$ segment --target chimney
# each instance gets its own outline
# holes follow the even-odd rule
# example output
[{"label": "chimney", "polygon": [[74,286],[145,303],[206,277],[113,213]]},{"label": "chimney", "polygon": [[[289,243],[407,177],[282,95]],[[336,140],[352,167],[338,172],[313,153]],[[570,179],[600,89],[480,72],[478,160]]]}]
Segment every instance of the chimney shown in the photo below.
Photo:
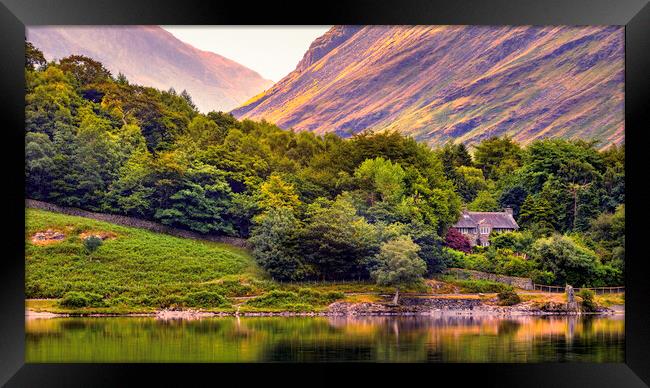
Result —
[{"label": "chimney", "polygon": [[506,213],[512,216],[513,214],[513,209],[511,207],[507,207],[503,209],[505,213]]}]

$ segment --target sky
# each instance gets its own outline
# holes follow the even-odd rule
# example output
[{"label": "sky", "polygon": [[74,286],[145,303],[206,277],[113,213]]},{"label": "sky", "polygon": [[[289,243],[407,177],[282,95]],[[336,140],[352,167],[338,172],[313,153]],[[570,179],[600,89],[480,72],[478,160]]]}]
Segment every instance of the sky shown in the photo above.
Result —
[{"label": "sky", "polygon": [[160,26],[182,41],[202,50],[214,52],[237,62],[257,72],[263,77],[276,82],[294,70],[313,40],[325,33],[332,26]]}]

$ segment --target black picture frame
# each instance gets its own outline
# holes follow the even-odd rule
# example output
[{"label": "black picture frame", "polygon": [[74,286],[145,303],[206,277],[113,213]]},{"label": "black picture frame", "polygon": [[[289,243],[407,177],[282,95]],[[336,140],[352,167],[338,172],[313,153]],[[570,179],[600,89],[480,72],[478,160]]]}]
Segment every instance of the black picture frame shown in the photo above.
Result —
[{"label": "black picture frame", "polygon": [[[274,381],[306,385],[315,382],[367,384],[374,379],[386,384],[440,384],[494,386],[617,387],[650,385],[650,319],[648,258],[643,255],[648,216],[645,149],[647,145],[650,75],[650,7],[647,0],[517,0],[455,1],[407,0],[396,1],[366,0],[314,2],[280,1],[259,3],[226,1],[114,0],[107,1],[57,0],[0,0],[0,100],[3,147],[4,218],[5,229],[0,287],[3,297],[0,337],[0,382],[9,386],[125,386],[143,377],[147,383],[188,385],[193,378],[206,378],[214,384],[225,383],[231,377],[244,384],[258,378],[263,383]],[[205,364],[196,365],[160,364],[24,364],[24,168],[24,49],[25,25],[49,25],[115,24],[183,24],[202,25],[215,24],[244,25],[261,24],[434,24],[521,25],[624,25],[626,38],[626,69],[625,106],[626,128],[626,214],[627,254],[626,273],[625,362],[617,364],[554,363],[544,364],[433,364],[415,365],[337,364],[333,365]]]}]

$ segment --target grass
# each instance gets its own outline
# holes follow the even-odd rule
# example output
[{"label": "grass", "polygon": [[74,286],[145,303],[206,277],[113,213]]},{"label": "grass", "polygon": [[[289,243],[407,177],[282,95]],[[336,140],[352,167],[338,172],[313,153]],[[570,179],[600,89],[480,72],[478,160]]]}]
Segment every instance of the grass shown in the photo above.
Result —
[{"label": "grass", "polygon": [[323,292],[304,288],[297,291],[279,290],[274,290],[249,300],[241,306],[240,311],[246,312],[257,311],[286,311],[299,312],[322,311],[330,304],[345,297],[342,292],[332,291]]},{"label": "grass", "polygon": [[596,303],[601,306],[610,307],[614,305],[625,305],[625,300],[624,293],[618,293],[614,294],[605,294],[595,295],[594,299],[595,299]]},{"label": "grass", "polygon": [[514,290],[512,286],[502,283],[483,280],[458,280],[451,276],[444,276],[440,278],[445,282],[459,287],[461,293],[497,293]]},{"label": "grass", "polygon": [[[218,306],[229,309],[229,304],[218,298],[223,297],[254,295],[275,288],[275,283],[265,278],[246,250],[224,244],[180,238],[139,229],[119,226],[109,223],[28,208],[26,214],[26,298],[50,298],[61,299],[71,292],[102,295],[102,302],[96,305],[79,308],[59,306],[58,311],[108,312],[117,311],[139,312],[167,306],[202,307],[209,301],[219,300]],[[92,254],[85,249],[80,235],[89,230],[113,233],[115,238],[106,239]],[[67,235],[61,242],[39,245],[32,243],[31,237],[37,232],[50,229],[60,231]]]}]

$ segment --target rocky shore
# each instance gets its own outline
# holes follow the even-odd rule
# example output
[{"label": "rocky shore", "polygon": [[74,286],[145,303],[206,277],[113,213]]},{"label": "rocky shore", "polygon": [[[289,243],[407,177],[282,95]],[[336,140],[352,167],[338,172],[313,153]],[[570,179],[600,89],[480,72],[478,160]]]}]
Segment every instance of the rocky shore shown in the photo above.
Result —
[{"label": "rocky shore", "polygon": [[[586,314],[580,312],[567,310],[566,303],[545,302],[541,304],[537,302],[523,302],[513,306],[500,306],[477,299],[417,298],[401,298],[399,305],[382,302],[364,302],[360,303],[338,302],[332,303],[325,311],[311,312],[296,312],[292,311],[270,312],[209,312],[197,310],[161,310],[154,313],[138,314],[121,314],[121,316],[148,316],[163,320],[183,319],[188,320],[200,319],[205,317],[238,316],[252,317],[259,316],[392,316],[427,315],[494,315],[503,316],[526,315],[573,315]],[[27,319],[65,317],[71,316],[71,314],[57,314],[31,311],[27,309],[26,314]],[[606,308],[602,307],[596,312],[587,314],[620,314],[625,312],[621,307],[613,308]],[[114,316],[117,314],[90,314],[85,316]]]}]

